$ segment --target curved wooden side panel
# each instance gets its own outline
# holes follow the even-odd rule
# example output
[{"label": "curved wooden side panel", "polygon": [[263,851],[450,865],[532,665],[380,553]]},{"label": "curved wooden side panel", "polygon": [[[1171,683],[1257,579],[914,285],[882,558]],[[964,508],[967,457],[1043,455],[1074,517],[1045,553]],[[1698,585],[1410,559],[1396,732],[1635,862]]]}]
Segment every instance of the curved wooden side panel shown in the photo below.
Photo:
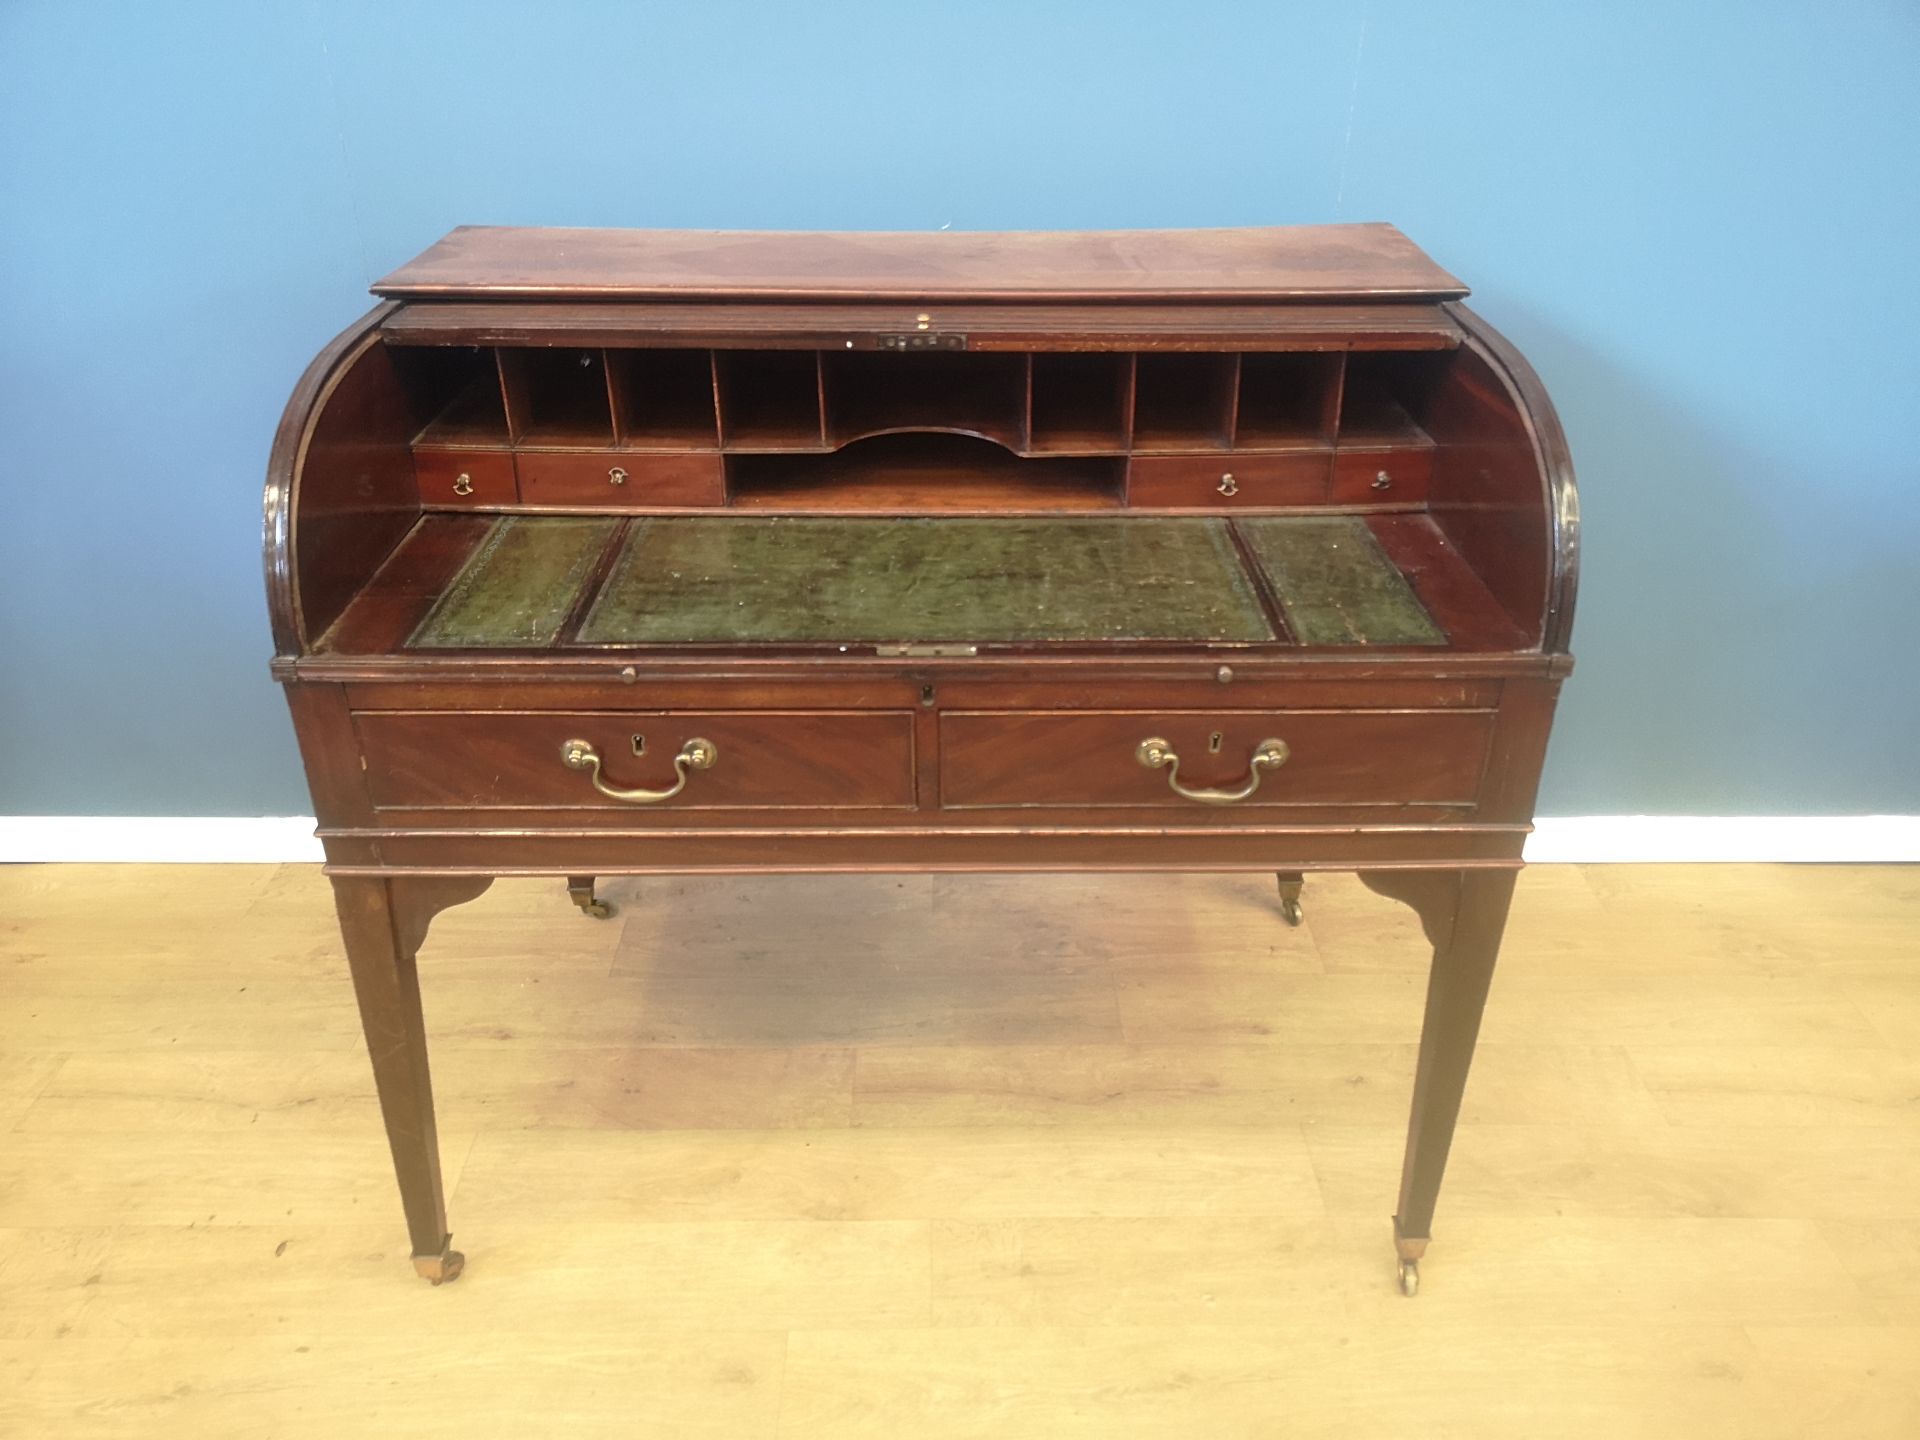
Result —
[{"label": "curved wooden side panel", "polygon": [[377,339],[378,327],[398,306],[386,301],[356,320],[320,351],[297,382],[277,428],[270,455],[264,497],[263,561],[276,655],[300,655],[337,615],[355,588],[404,533],[419,505],[407,444],[409,420],[387,356]]},{"label": "curved wooden side panel", "polygon": [[[1578,580],[1579,512],[1575,475],[1566,436],[1551,398],[1533,367],[1505,337],[1463,304],[1444,306],[1466,335],[1453,405],[1440,404],[1429,418],[1429,428],[1440,445],[1430,502],[1434,519],[1530,636],[1549,654],[1568,654]],[[1519,428],[1503,441],[1490,410],[1507,406]]]}]

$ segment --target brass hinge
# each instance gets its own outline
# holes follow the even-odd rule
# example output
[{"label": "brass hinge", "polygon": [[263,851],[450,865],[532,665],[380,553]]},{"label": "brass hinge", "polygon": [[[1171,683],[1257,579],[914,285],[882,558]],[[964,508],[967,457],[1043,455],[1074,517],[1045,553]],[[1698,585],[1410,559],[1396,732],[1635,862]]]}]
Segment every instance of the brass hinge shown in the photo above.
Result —
[{"label": "brass hinge", "polygon": [[931,658],[944,657],[970,657],[978,655],[977,645],[948,643],[944,644],[882,644],[876,646],[876,655],[883,657]]}]

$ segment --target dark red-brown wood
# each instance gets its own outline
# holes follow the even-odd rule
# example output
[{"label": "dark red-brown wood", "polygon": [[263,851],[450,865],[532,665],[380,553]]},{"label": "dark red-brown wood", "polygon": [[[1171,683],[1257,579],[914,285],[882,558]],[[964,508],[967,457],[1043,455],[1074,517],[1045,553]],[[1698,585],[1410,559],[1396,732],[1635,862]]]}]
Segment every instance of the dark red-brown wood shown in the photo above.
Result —
[{"label": "dark red-brown wood", "polygon": [[1098,232],[856,232],[674,231],[461,227],[374,286],[375,294],[396,298],[633,298],[776,300],[906,299],[989,300],[1347,299],[1398,298],[1429,300],[1463,297],[1467,290],[1389,224]]},{"label": "dark red-brown wood", "polygon": [[[1406,1262],[1424,1250],[1563,679],[1577,577],[1578,509],[1565,439],[1539,378],[1513,348],[1457,300],[1465,290],[1388,226],[1301,230],[912,236],[461,230],[380,285],[391,298],[323,349],[296,388],[272,448],[266,503],[267,589],[274,641],[329,863],[417,1266],[435,1281],[460,1271],[448,1241],[415,955],[432,915],[501,875],[546,874],[588,897],[595,874],[898,870],[1359,870],[1370,886],[1415,908],[1435,949],[1394,1235]],[[1032,643],[929,656],[823,644],[576,648],[569,643],[621,541],[616,527],[553,645],[522,650],[414,651],[408,638],[502,513],[560,510],[635,517],[695,506],[754,514],[1211,514],[1358,513],[1447,639],[1439,646],[1313,649],[1287,634],[1246,646]],[[1259,740],[1284,739],[1291,753],[1243,802],[1209,805],[1178,796],[1135,752],[1150,735],[1175,747],[1187,786],[1233,788]],[[610,798],[561,758],[564,741],[590,741],[614,789],[670,786],[681,745],[711,740],[718,761],[658,804]]]}]

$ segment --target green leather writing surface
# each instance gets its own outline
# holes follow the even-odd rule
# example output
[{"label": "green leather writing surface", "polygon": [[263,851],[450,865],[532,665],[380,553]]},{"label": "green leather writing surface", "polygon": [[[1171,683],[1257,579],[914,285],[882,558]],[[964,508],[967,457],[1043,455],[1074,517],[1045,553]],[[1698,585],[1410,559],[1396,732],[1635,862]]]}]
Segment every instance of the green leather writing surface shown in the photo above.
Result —
[{"label": "green leather writing surface", "polygon": [[502,517],[411,637],[409,644],[419,648],[534,647],[552,644],[618,521],[610,517]]},{"label": "green leather writing surface", "polygon": [[[892,518],[736,516],[636,518],[576,637],[561,633],[619,520],[611,517],[513,516],[499,519],[408,642],[415,648],[547,647],[554,644],[903,643],[1013,643],[1131,641],[1258,643],[1277,639],[1222,519],[1194,517]],[[1361,518],[1349,516],[1244,517],[1235,522],[1267,579],[1294,637],[1302,645],[1441,645],[1446,639]]]},{"label": "green leather writing surface", "polygon": [[772,642],[1000,642],[1141,640],[1255,642],[1274,638],[1222,520],[1201,519],[788,518],[758,516],[636,519],[623,550],[577,637],[584,644]]},{"label": "green leather writing surface", "polygon": [[1441,645],[1446,641],[1394,563],[1381,548],[1363,519],[1352,516],[1250,517],[1237,523],[1268,579],[1296,640],[1303,645]]}]

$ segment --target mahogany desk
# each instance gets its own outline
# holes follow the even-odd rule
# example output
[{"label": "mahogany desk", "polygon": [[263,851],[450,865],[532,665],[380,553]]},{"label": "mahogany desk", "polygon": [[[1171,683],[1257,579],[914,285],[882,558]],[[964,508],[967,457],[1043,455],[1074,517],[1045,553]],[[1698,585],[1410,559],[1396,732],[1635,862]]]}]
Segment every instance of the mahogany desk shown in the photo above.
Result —
[{"label": "mahogany desk", "polygon": [[509,874],[553,874],[596,917],[595,876],[704,871],[1268,870],[1279,875],[1281,915],[1297,924],[1303,872],[1342,868],[1418,911],[1434,951],[1395,1226],[1402,1289],[1414,1291],[1568,657],[1578,530],[1573,472],[1553,408],[1527,362],[1459,302],[1466,291],[1389,225],[1290,229],[1057,234],[808,234],[460,229],[374,287],[382,302],[320,353],[296,388],[276,438],[266,495],[266,572],[277,654],[314,798],[418,1271],[438,1283],[459,1273],[444,1210],[415,954],[434,914]]}]

